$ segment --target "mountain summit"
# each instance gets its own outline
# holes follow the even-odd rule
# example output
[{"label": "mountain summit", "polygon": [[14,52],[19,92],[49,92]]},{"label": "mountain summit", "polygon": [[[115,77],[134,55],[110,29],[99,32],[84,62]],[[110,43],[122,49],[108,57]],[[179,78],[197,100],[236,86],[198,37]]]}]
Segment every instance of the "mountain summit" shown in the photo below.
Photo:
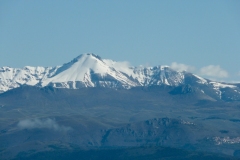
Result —
[{"label": "mountain summit", "polygon": [[128,89],[134,87],[143,86],[166,85],[176,87],[186,85],[191,85],[205,94],[211,94],[211,97],[222,99],[223,97],[227,97],[231,93],[230,99],[240,99],[240,90],[237,84],[230,84],[217,82],[208,80],[188,72],[182,72],[176,71],[167,66],[141,67],[134,67],[125,62],[118,62],[107,59],[103,59],[99,56],[91,53],[87,53],[78,56],[71,61],[60,66],[52,67],[33,67],[27,66],[21,69],[20,68],[2,67],[0,69],[0,93],[25,85],[36,86],[40,87],[51,86],[57,88],[62,88],[77,89],[85,87],[96,87],[119,88],[123,88]]},{"label": "mountain summit", "polygon": [[54,76],[48,78],[41,81],[41,86],[45,86],[50,85],[54,87],[67,88],[75,88],[73,89],[84,87],[95,87],[99,86],[115,88],[117,87],[121,87],[136,86],[136,84],[130,80],[127,76],[122,73],[114,68],[106,64],[99,56],[92,54],[82,54],[70,62],[63,65],[59,68],[57,70]]}]

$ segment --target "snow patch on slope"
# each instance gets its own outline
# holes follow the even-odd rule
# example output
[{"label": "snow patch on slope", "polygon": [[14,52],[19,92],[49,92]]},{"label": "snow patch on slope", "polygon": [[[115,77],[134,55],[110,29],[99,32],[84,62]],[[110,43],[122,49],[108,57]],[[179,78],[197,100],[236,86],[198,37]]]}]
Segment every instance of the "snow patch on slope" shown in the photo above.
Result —
[{"label": "snow patch on slope", "polygon": [[207,80],[194,74],[193,75],[200,80],[197,81],[197,82],[203,84],[207,84]]},{"label": "snow patch on slope", "polygon": [[226,84],[218,82],[210,82],[210,84],[214,86],[214,88],[218,89],[221,88],[228,88],[226,87],[231,88],[236,88],[237,86],[230,84]]},{"label": "snow patch on slope", "polygon": [[219,83],[221,82],[216,82],[212,81],[214,82],[209,82],[210,85],[212,85],[214,90],[216,90],[216,92],[219,96],[220,99],[222,99],[222,93],[221,89],[224,88],[233,88],[231,89],[237,88],[237,86],[229,84]]}]

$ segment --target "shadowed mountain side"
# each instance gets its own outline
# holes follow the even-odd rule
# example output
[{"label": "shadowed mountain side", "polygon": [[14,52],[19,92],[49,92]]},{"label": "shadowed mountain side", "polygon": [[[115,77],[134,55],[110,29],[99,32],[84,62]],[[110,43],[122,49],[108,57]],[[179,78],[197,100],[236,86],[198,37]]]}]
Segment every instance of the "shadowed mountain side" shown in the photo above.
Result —
[{"label": "shadowed mountain side", "polygon": [[[163,117],[167,115],[166,113],[171,110],[177,112],[183,110],[184,108],[195,107],[195,104],[200,104],[203,100],[205,105],[215,103],[213,99],[201,93],[197,92],[185,94],[180,94],[174,95],[168,94],[175,88],[168,86],[140,87],[133,88],[129,90],[122,89],[118,90],[106,88],[84,88],[76,90],[70,89],[60,89],[49,87],[40,88],[36,87],[25,86],[11,90],[0,95],[0,114],[1,118],[12,119],[16,121],[19,119],[28,118],[34,118],[50,116],[59,116],[71,114],[76,115],[87,115],[91,117],[96,117],[122,123],[122,122],[137,121],[149,119],[157,117]],[[2,126],[6,125],[4,121],[2,121]]]},{"label": "shadowed mountain side", "polygon": [[88,159],[97,160],[134,160],[147,160],[145,159],[152,160],[184,160],[211,160],[215,159],[220,160],[237,160],[237,158],[220,154],[216,154],[205,152],[188,151],[174,148],[167,147],[153,146],[131,147],[126,148],[126,147],[114,149],[115,148],[95,149],[89,149],[87,150],[75,148],[71,149],[65,149],[61,146],[53,145],[49,145],[50,151],[40,152],[30,151],[32,152],[22,152],[13,160],[22,160],[20,159],[29,160],[33,160],[31,159],[38,160],[47,159],[51,160],[54,159],[63,160],[67,159],[76,160],[90,160]]},{"label": "shadowed mountain side", "polygon": [[[117,90],[113,89],[105,88],[84,88],[76,90],[70,89],[60,89],[51,87],[37,88],[39,87],[24,86],[9,91],[0,95],[0,101],[2,105],[17,106],[25,105],[36,106],[51,106],[51,103],[60,103],[57,107],[65,106],[66,103],[71,106],[86,107],[90,107],[109,104],[113,104],[117,106],[126,107],[123,103],[137,103],[142,104],[139,106],[144,106],[144,104],[154,102],[160,106],[162,105],[171,106],[176,104],[181,105],[191,105],[201,100],[206,100],[215,101],[214,99],[200,92],[197,88],[191,87],[191,92],[187,92],[183,95],[175,91],[180,87],[174,87],[163,85],[162,86],[140,87],[136,87],[128,90],[122,89]],[[174,96],[170,95],[174,92]],[[189,85],[185,85],[187,86],[184,88],[189,87]],[[126,106],[129,107],[134,107],[132,106]]]}]

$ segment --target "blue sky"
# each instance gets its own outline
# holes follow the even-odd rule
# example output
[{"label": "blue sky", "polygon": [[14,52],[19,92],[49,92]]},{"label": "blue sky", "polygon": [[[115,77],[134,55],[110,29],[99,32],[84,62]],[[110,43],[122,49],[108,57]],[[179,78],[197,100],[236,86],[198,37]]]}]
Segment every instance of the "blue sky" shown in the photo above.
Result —
[{"label": "blue sky", "polygon": [[149,1],[145,0],[103,0],[99,1],[95,0],[87,1],[73,0],[69,1],[63,0],[2,0],[0,3],[0,66],[22,67],[27,65],[34,66],[54,66],[66,63],[82,53],[94,53],[99,55],[103,58],[112,59],[116,61],[128,61],[133,65],[168,65],[180,70],[184,69],[206,77],[219,80],[234,81],[240,81],[240,0],[204,0],[198,1],[186,0],[182,1],[176,0],[169,1],[153,0]]}]

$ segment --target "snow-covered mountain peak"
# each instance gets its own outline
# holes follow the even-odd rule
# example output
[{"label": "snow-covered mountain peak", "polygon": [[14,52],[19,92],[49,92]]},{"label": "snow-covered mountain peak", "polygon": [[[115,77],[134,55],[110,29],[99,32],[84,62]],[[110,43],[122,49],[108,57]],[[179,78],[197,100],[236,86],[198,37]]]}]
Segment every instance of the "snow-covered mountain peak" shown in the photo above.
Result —
[{"label": "snow-covered mountain peak", "polygon": [[95,54],[91,53],[85,53],[83,54],[82,54],[73,59],[71,62],[75,62],[80,61],[84,59],[94,59],[97,60],[95,59],[102,61],[102,58],[99,56]]},{"label": "snow-covered mountain peak", "polygon": [[79,65],[86,68],[95,69],[96,67],[100,67],[98,65],[103,63],[102,59],[100,59],[102,58],[96,55],[91,53],[86,53],[88,54],[83,54],[79,56],[76,58],[74,59],[76,60],[78,60],[74,62],[79,64],[77,65]]},{"label": "snow-covered mountain peak", "polygon": [[[59,68],[58,68],[56,72],[53,76],[49,78],[44,80],[41,82],[42,86],[47,86],[45,85],[51,84],[55,87],[59,86],[61,87],[68,86],[65,88],[79,88],[78,86],[92,87],[97,86],[99,82],[104,83],[110,83],[108,79],[110,78],[112,82],[115,78],[115,81],[120,81],[123,83],[132,83],[127,77],[117,70],[112,67],[114,66],[109,66],[109,64],[104,62],[100,57],[94,54],[83,54],[75,58],[70,62],[63,65]],[[100,81],[96,82],[92,81],[96,81],[97,78]],[[71,86],[69,86],[69,83],[71,83]],[[75,83],[77,82],[78,84]]]},{"label": "snow-covered mountain peak", "polygon": [[63,66],[58,66],[56,72],[52,75],[50,76],[53,77],[59,74],[60,74],[60,73],[70,69],[71,68],[75,68],[75,70],[78,68],[82,70],[85,68],[85,69],[87,68],[92,69],[96,68],[93,66],[97,64],[95,63],[102,63],[101,57],[98,56],[94,54],[90,53],[84,53],[86,54],[82,54],[78,56],[69,62],[62,65]]}]

